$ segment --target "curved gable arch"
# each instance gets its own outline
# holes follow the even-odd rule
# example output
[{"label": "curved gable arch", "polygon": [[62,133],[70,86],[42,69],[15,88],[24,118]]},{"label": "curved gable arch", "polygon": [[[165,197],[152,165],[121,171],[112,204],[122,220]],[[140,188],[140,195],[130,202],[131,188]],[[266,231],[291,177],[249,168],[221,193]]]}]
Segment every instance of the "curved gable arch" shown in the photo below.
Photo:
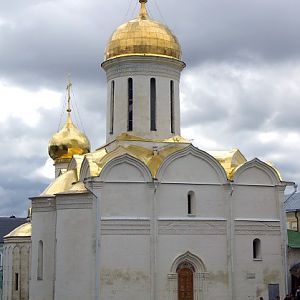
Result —
[{"label": "curved gable arch", "polygon": [[[171,180],[177,181],[176,180],[180,173],[182,173],[182,179],[178,179],[181,181],[188,181],[192,182],[199,181],[204,182],[219,183],[223,183],[227,181],[227,177],[226,173],[224,169],[221,165],[216,159],[206,152],[199,149],[192,145],[189,146],[170,155],[164,160],[159,169],[157,173],[157,179],[163,181],[167,177],[171,177]],[[183,174],[184,171],[189,174]],[[182,160],[182,163],[179,162]]]},{"label": "curved gable arch", "polygon": [[136,158],[128,154],[124,154],[109,161],[103,168],[100,174],[99,179],[102,181],[117,181],[124,182],[128,181],[143,182],[152,182],[152,176],[150,171],[146,165],[142,162]]},{"label": "curved gable arch", "polygon": [[77,162],[75,158],[74,159],[74,155],[69,163],[67,169],[69,170],[78,168],[77,167]]},{"label": "curved gable arch", "polygon": [[252,161],[247,162],[237,169],[234,175],[233,179],[235,183],[249,184],[268,185],[275,185],[280,184],[281,180],[277,171],[273,167],[255,157]]},{"label": "curved gable arch", "polygon": [[80,174],[79,178],[81,182],[82,180],[82,183],[85,178],[91,177],[90,167],[88,159],[85,157],[82,162],[80,169]]},{"label": "curved gable arch", "polygon": [[187,262],[191,264],[194,267],[195,271],[195,272],[200,273],[206,272],[206,268],[204,264],[201,259],[197,256],[188,251],[187,252],[181,255],[180,255],[173,261],[170,272],[172,273],[176,273],[177,269],[180,265],[181,264]]}]

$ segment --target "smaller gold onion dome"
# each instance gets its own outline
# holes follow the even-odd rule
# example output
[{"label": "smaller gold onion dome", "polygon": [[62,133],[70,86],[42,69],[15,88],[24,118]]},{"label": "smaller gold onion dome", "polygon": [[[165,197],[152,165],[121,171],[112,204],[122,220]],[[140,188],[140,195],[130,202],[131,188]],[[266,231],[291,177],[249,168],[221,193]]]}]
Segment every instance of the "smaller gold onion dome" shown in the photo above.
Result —
[{"label": "smaller gold onion dome", "polygon": [[156,21],[150,19],[146,7],[147,0],[139,0],[141,7],[140,13],[138,17],[118,27],[112,35],[108,43],[105,51],[104,60],[125,56],[137,55],[148,56],[157,56],[173,58],[180,60],[181,58],[181,47],[176,37],[168,27]]},{"label": "smaller gold onion dome", "polygon": [[71,113],[70,102],[70,90],[72,85],[70,81],[67,87],[68,93],[68,106],[67,113],[68,113],[66,122],[62,129],[53,135],[49,142],[48,147],[48,151],[51,158],[55,161],[66,161],[71,159],[75,154],[80,155],[90,152],[90,144],[89,140],[86,135],[82,132],[73,124],[70,113]]},{"label": "smaller gold onion dome", "polygon": [[56,161],[59,160],[69,160],[76,154],[81,155],[90,152],[90,143],[86,135],[79,130],[73,123],[69,115],[65,124],[61,130],[52,136],[49,142],[48,149],[49,154],[52,159]]}]

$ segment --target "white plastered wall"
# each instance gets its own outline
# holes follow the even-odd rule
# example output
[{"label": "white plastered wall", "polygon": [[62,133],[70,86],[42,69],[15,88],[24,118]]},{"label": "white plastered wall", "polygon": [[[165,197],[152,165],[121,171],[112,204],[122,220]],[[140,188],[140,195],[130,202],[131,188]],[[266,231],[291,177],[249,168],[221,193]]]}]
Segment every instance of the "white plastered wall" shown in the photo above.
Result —
[{"label": "white plastered wall", "polygon": [[56,257],[55,270],[56,276],[55,293],[54,300],[95,300],[95,253],[96,249],[95,240],[95,217],[93,211],[93,204],[92,197],[87,193],[80,193],[78,194],[62,194],[56,196],[57,221],[56,230]]},{"label": "white plastered wall", "polygon": [[[46,300],[53,299],[53,293],[55,285],[55,272],[54,268],[55,256],[55,243],[56,221],[55,201],[53,197],[45,197],[41,198],[36,198],[32,200],[32,245],[31,268],[30,291],[30,300]],[[38,247],[39,241],[43,241],[43,276],[42,280],[37,278],[38,258]]]},{"label": "white plastered wall", "polygon": [[[255,160],[249,162],[240,168],[236,174],[234,180],[235,184],[232,199],[233,204],[234,232],[233,252],[234,270],[234,296],[238,299],[244,297],[253,298],[261,296],[268,300],[268,284],[279,284],[280,297],[284,297],[286,292],[285,279],[285,262],[283,228],[281,217],[284,187],[273,169],[255,158]],[[261,246],[261,257],[254,258],[253,253],[253,243],[254,239],[259,239]]]}]

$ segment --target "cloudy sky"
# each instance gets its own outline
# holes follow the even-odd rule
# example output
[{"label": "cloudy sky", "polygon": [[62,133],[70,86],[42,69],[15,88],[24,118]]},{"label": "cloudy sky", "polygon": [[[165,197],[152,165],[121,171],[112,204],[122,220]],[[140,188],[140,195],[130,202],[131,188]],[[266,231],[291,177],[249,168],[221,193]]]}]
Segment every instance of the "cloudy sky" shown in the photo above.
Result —
[{"label": "cloudy sky", "polygon": [[[300,182],[300,0],[200,0],[177,1],[171,0],[148,0],[150,16],[168,25],[180,40],[183,51],[183,60],[188,64],[183,73],[181,84],[182,135],[193,140],[195,145],[204,150],[220,150],[239,148],[248,160],[257,157],[265,161],[272,161],[280,170],[285,180]],[[65,118],[62,114],[67,74],[72,73],[74,101],[81,115],[74,120],[89,136],[93,149],[104,142],[105,128],[106,85],[104,73],[100,68],[106,43],[113,30],[122,23],[134,17],[138,10],[138,0],[10,0],[0,2],[0,208],[0,215],[5,216],[11,215],[24,216],[29,205],[28,197],[38,195],[50,181],[54,172],[47,151],[48,140]]]}]

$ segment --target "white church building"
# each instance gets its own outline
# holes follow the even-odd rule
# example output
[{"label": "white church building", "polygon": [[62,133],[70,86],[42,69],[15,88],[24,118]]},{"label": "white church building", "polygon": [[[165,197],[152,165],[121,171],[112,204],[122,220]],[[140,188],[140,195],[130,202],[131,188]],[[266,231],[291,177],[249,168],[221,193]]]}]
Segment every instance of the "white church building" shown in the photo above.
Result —
[{"label": "white church building", "polygon": [[[236,300],[273,299],[277,296],[283,297],[287,290],[285,224],[282,212],[283,195],[287,182],[283,182],[278,171],[268,164],[258,159],[247,161],[239,150],[206,152],[193,146],[191,142],[180,135],[180,76],[185,65],[181,58],[181,47],[176,37],[165,25],[151,19],[147,13],[146,0],[139,0],[141,6],[139,16],[116,29],[108,42],[102,67],[107,75],[107,107],[106,144],[91,152],[88,138],[76,128],[71,119],[70,98],[70,83],[68,87],[68,114],[66,124],[49,142],[49,153],[55,164],[55,179],[41,195],[32,198],[32,219],[25,229],[27,240],[17,229],[5,238],[4,279],[4,300],[217,300]],[[22,258],[22,253],[27,253],[25,264]],[[28,244],[31,250],[28,258]]]}]

